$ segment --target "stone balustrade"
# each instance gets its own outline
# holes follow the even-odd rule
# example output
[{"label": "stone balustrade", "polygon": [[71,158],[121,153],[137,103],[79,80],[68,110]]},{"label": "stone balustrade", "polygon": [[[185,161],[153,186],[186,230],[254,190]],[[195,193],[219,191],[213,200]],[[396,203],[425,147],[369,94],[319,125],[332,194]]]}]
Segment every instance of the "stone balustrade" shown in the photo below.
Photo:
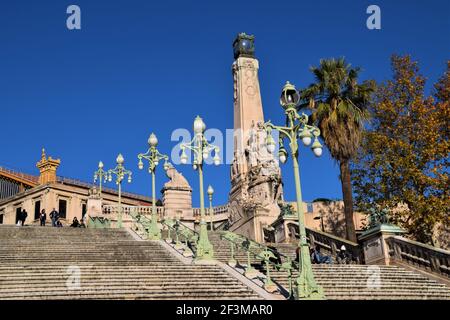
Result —
[{"label": "stone balustrade", "polygon": [[388,248],[390,258],[401,263],[409,265],[415,268],[430,272],[446,278],[450,278],[450,251],[444,250],[399,236],[392,237],[389,237],[386,241]]},{"label": "stone balustrade", "polygon": [[[122,209],[123,217],[125,218],[129,217],[131,221],[131,214],[137,214],[145,216],[151,216],[152,212],[152,206],[136,206],[122,205]],[[111,217],[113,221],[120,210],[118,205],[103,205],[102,208],[102,213],[105,218]],[[164,216],[164,207],[158,206],[156,207],[158,219],[162,219]]]},{"label": "stone balustrade", "polygon": [[334,259],[340,251],[340,248],[344,245],[346,249],[347,253],[351,254],[353,261],[358,264],[364,264],[364,256],[363,252],[361,248],[358,244],[336,236],[317,230],[306,228],[307,237],[312,248],[313,247],[318,246],[331,254]]},{"label": "stone balustrade", "polygon": [[[229,207],[227,203],[226,205],[224,205],[213,207],[213,214],[216,215],[224,214],[228,214]],[[200,208],[193,208],[193,213],[194,217],[199,216],[200,216]],[[208,206],[205,210],[206,215],[209,215],[209,208]]]}]

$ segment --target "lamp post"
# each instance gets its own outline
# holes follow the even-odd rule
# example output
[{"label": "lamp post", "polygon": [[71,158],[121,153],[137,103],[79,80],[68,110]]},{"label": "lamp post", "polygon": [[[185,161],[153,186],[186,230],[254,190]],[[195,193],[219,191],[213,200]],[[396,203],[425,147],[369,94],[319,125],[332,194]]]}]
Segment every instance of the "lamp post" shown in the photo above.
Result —
[{"label": "lamp post", "polygon": [[98,168],[98,170],[94,172],[94,182],[95,184],[98,179],[99,181],[99,193],[101,197],[102,187],[102,182],[105,183],[107,182],[108,172],[104,170],[103,169],[104,165],[102,161],[99,161]]},{"label": "lamp post", "polygon": [[207,189],[207,192],[209,200],[209,205],[210,223],[210,230],[213,231],[213,214],[212,199],[214,191],[213,187],[210,184]]},{"label": "lamp post", "polygon": [[158,226],[158,219],[156,209],[156,203],[155,180],[155,172],[160,160],[164,160],[165,162],[164,166],[166,169],[167,165],[168,156],[160,153],[157,149],[158,140],[155,134],[153,132],[148,139],[149,148],[146,153],[142,153],[138,154],[139,164],[138,162],[138,167],[141,171],[144,166],[142,159],[148,160],[149,164],[148,170],[152,177],[152,214],[150,227],[148,231],[149,233],[149,239],[153,240],[157,240],[161,239],[161,231]]},{"label": "lamp post", "polygon": [[295,108],[299,101],[299,94],[293,85],[287,82],[282,91],[280,103],[285,112],[286,118],[286,126],[278,126],[274,125],[269,121],[264,124],[267,134],[266,142],[268,151],[272,153],[275,151],[275,142],[271,134],[272,129],[278,130],[280,147],[278,154],[281,162],[285,164],[288,154],[283,144],[283,139],[287,138],[289,142],[291,156],[293,164],[296,192],[297,210],[299,230],[299,240],[298,244],[299,250],[299,275],[296,282],[298,287],[297,296],[298,299],[323,299],[323,289],[316,284],[312,270],[309,248],[307,243],[302,200],[300,180],[298,160],[299,151],[298,138],[307,146],[311,144],[313,136],[314,141],[311,147],[315,155],[318,157],[322,154],[322,146],[318,140],[321,131],[315,126],[308,125],[308,116],[303,113],[300,115]]},{"label": "lamp post", "polygon": [[196,259],[203,260],[209,260],[213,259],[214,253],[212,244],[209,242],[207,228],[205,218],[204,193],[203,186],[203,160],[208,158],[210,152],[214,151],[214,156],[213,160],[215,165],[220,165],[219,148],[209,143],[204,136],[204,133],[206,126],[201,117],[198,115],[195,119],[193,127],[194,131],[194,138],[188,143],[181,144],[181,148],[182,152],[181,157],[181,163],[186,164],[188,159],[184,149],[190,149],[194,154],[193,168],[198,171],[199,175],[200,211],[201,215],[200,224],[200,235],[197,244],[197,252]]},{"label": "lamp post", "polygon": [[122,215],[121,192],[121,184],[126,175],[128,175],[128,183],[131,183],[131,179],[132,173],[130,170],[125,169],[124,164],[123,166],[124,160],[122,154],[119,154],[116,159],[117,166],[113,169],[108,170],[108,181],[111,182],[112,180],[112,175],[116,175],[116,183],[118,186],[118,206],[119,208],[117,225],[119,229],[120,228],[122,227]]}]

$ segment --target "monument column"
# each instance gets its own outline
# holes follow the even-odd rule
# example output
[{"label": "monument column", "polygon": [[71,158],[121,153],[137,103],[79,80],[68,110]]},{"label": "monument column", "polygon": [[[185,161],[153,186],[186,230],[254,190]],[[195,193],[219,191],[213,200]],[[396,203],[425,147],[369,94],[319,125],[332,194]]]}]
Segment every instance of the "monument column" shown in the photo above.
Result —
[{"label": "monument column", "polygon": [[234,89],[234,157],[230,172],[231,186],[229,197],[229,206],[231,230],[257,241],[263,242],[263,228],[273,222],[278,217],[280,210],[277,203],[282,194],[281,181],[281,173],[276,159],[267,151],[265,143],[266,132],[257,125],[264,123],[264,118],[258,76],[259,63],[254,54],[254,36],[240,33],[233,43],[234,53],[234,61],[232,66]]}]

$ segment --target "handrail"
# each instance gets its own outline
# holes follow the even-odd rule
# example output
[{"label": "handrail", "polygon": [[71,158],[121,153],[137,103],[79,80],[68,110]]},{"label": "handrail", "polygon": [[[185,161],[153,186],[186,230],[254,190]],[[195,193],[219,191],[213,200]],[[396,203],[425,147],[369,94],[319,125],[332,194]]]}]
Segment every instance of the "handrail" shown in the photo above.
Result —
[{"label": "handrail", "polygon": [[98,229],[110,228],[111,226],[111,222],[108,218],[95,216],[90,216],[88,222],[88,227],[91,228],[100,228]]},{"label": "handrail", "polygon": [[[247,253],[247,263],[245,271],[245,275],[250,278],[254,278],[253,276],[256,271],[251,264],[251,255],[258,259],[262,260],[264,262],[266,271],[266,277],[264,280],[264,287],[267,291],[272,292],[276,291],[276,286],[273,282],[270,275],[270,268],[271,264],[276,270],[284,270],[288,272],[289,290],[289,298],[293,298],[293,283],[292,272],[294,269],[298,269],[298,263],[290,258],[260,243],[251,240],[241,235],[236,234],[230,231],[222,231],[220,238],[229,242],[230,244],[231,257],[228,264],[233,267],[237,265],[235,257],[236,246]],[[282,262],[282,258],[284,258],[285,262]],[[272,261],[276,259],[277,262]]]},{"label": "handrail", "polygon": [[[195,257],[197,252],[196,247],[191,246],[191,242],[197,243],[198,239],[199,239],[199,235],[197,231],[191,229],[187,226],[178,220],[175,220],[168,218],[165,219],[161,220],[161,224],[167,227],[168,231],[167,239],[166,240],[171,242],[172,244],[174,239],[175,241],[175,249],[180,250],[184,250],[183,255],[188,256],[194,255]],[[171,231],[175,231],[175,239],[171,238]],[[182,236],[184,239],[184,247],[180,240]]]}]

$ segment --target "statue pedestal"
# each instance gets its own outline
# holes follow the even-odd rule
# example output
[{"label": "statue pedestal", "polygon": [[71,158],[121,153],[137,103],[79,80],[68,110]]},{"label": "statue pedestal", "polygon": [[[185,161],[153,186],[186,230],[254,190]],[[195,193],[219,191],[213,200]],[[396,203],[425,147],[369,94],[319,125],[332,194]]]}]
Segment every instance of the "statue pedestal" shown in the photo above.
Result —
[{"label": "statue pedestal", "polygon": [[169,187],[165,186],[162,190],[163,195],[162,200],[164,207],[164,213],[166,218],[174,218],[172,219],[181,218],[185,219],[193,216],[192,205],[192,189],[189,187],[185,187],[181,186],[179,187],[173,186]]},{"label": "statue pedestal", "polygon": [[380,224],[366,231],[359,237],[359,241],[362,242],[365,262],[366,264],[389,265],[390,263],[390,257],[388,247],[386,241],[387,238],[405,233],[405,231],[397,226],[390,224]]},{"label": "statue pedestal", "polygon": [[85,222],[88,227],[89,225],[90,219],[91,217],[95,217],[102,216],[102,200],[100,197],[96,196],[90,196],[87,201],[87,211],[85,215]]}]

